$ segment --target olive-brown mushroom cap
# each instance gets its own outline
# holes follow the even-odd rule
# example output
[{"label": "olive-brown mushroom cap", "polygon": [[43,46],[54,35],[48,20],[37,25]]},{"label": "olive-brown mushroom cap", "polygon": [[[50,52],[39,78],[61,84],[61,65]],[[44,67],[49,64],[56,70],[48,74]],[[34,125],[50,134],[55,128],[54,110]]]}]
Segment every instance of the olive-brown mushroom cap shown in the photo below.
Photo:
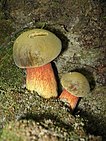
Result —
[{"label": "olive-brown mushroom cap", "polygon": [[85,76],[80,73],[76,72],[69,72],[71,73],[67,73],[62,76],[61,81],[63,87],[69,92],[73,95],[79,97],[83,97],[87,95],[88,95],[89,91],[90,93],[90,88],[89,83]]},{"label": "olive-brown mushroom cap", "polygon": [[13,57],[15,62],[18,67],[23,68],[38,67],[46,64],[50,62],[58,56],[60,52],[62,47],[60,39],[54,34],[46,30],[42,29],[35,29],[31,30],[24,32],[18,37],[14,43],[13,48]]}]

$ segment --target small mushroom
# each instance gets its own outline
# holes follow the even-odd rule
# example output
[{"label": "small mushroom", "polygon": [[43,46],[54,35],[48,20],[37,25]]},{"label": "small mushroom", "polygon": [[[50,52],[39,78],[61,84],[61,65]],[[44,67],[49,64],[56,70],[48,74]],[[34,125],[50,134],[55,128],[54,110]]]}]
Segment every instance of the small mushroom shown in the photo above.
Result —
[{"label": "small mushroom", "polygon": [[60,96],[58,97],[62,100],[65,100],[69,105],[71,107],[72,111],[74,110],[77,104],[80,97],[82,97],[87,96],[90,91],[90,88],[89,83],[85,76],[80,73],[76,72],[69,72],[71,73],[67,73],[63,75],[61,79],[61,83],[63,87],[63,90]]},{"label": "small mushroom", "polygon": [[16,40],[14,43],[13,48],[13,57],[16,65],[21,68],[26,68],[26,74],[27,72],[26,81],[26,88],[31,91],[35,91],[41,96],[45,98],[56,97],[57,97],[57,85],[54,74],[53,69],[50,62],[58,56],[60,52],[62,47],[60,39],[57,36],[50,32],[46,30],[42,29],[34,29],[22,33]]}]

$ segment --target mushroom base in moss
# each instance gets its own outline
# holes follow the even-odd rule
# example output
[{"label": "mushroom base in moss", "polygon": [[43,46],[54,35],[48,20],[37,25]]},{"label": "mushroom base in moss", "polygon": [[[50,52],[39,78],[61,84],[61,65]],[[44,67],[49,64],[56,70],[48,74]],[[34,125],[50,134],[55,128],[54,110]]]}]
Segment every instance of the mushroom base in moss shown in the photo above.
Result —
[{"label": "mushroom base in moss", "polygon": [[26,70],[27,74],[26,81],[26,88],[31,91],[35,91],[41,96],[44,98],[58,97],[56,96],[58,96],[57,91],[57,85],[54,74],[53,69],[50,63],[49,63],[45,65],[40,67],[32,68],[27,68]]},{"label": "mushroom base in moss", "polygon": [[66,90],[64,89],[59,97],[60,99],[64,101],[64,100],[68,103],[72,110],[74,110],[75,109],[79,99],[80,98],[73,95],[70,94],[72,93],[70,93]]}]

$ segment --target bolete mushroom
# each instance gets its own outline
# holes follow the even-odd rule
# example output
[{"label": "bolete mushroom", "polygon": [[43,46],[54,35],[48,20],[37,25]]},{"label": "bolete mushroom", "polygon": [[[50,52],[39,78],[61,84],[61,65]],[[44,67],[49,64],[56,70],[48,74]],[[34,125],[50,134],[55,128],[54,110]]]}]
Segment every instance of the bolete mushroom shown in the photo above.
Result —
[{"label": "bolete mushroom", "polygon": [[71,107],[72,111],[74,110],[77,104],[80,97],[82,97],[87,96],[90,91],[90,88],[89,83],[85,76],[78,72],[69,72],[71,73],[67,73],[63,75],[61,79],[61,83],[63,87],[63,90],[60,96],[58,97],[62,100],[65,100],[69,105]]},{"label": "bolete mushroom", "polygon": [[41,96],[45,98],[56,97],[57,97],[57,85],[54,74],[53,69],[50,62],[58,56],[61,50],[62,46],[60,39],[54,34],[46,30],[42,29],[33,29],[22,33],[16,40],[14,43],[13,48],[13,57],[16,65],[21,68],[26,68],[26,74],[27,72],[26,81],[26,88],[31,91],[35,91]]}]

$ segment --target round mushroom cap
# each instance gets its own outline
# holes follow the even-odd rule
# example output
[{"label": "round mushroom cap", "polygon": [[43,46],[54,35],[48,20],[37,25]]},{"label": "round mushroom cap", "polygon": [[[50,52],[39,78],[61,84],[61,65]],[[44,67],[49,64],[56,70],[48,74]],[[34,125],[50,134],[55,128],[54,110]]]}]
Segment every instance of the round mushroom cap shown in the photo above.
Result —
[{"label": "round mushroom cap", "polygon": [[35,29],[31,30],[24,32],[18,37],[14,43],[13,48],[13,57],[15,62],[18,67],[23,68],[30,68],[42,66],[50,62],[58,56],[61,50],[62,46],[60,39],[54,34],[46,30],[42,29]]},{"label": "round mushroom cap", "polygon": [[65,89],[73,95],[79,97],[84,97],[84,96],[88,95],[89,91],[90,93],[90,88],[89,83],[85,76],[80,73],[76,72],[69,72],[71,73],[67,73],[62,76],[61,81],[62,85],[64,88]]}]

